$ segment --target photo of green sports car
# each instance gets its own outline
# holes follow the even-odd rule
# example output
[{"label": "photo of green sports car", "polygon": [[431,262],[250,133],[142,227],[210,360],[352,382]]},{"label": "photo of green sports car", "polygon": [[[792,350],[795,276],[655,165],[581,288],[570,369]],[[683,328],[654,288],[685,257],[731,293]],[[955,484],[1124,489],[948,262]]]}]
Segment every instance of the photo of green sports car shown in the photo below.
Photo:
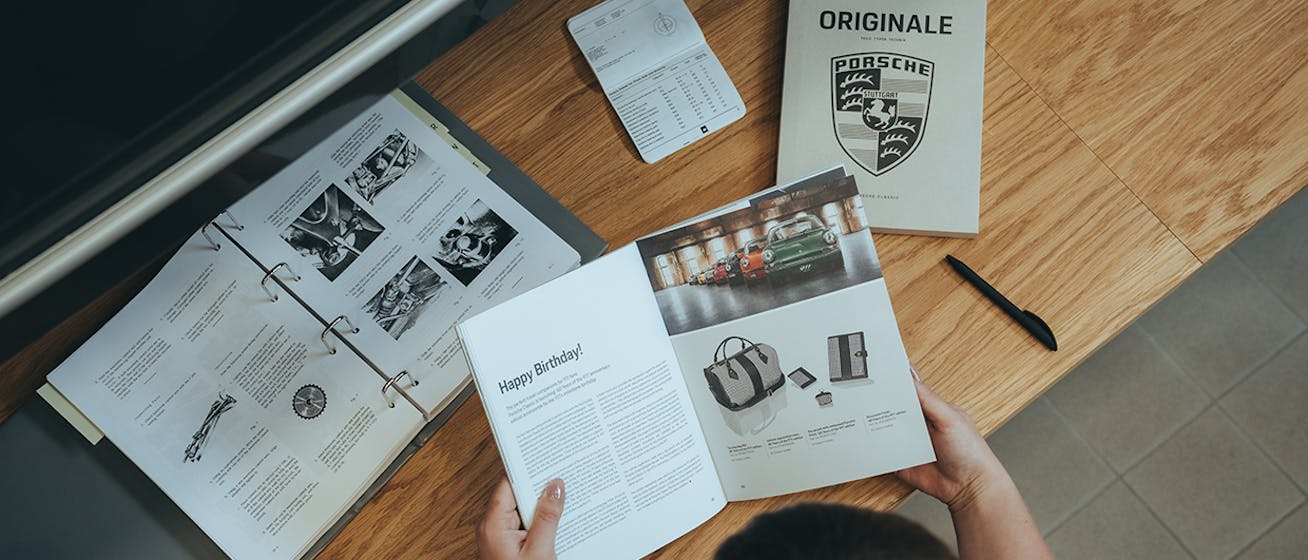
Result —
[{"label": "photo of green sports car", "polygon": [[824,226],[816,217],[804,214],[769,228],[766,247],[762,253],[768,278],[774,282],[793,275],[807,273],[820,269],[844,266],[837,233]]}]

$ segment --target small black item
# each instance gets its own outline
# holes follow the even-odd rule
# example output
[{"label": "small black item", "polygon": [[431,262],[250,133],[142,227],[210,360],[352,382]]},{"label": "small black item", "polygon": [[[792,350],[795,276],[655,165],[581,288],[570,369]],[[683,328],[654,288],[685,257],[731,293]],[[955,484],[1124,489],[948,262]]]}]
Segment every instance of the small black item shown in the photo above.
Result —
[{"label": "small black item", "polygon": [[1056,351],[1058,347],[1054,333],[1047,323],[1033,312],[1019,308],[999,292],[964,263],[951,255],[946,255],[946,262],[962,277],[1028,332],[1049,350]]},{"label": "small black item", "polygon": [[833,401],[831,392],[822,391],[817,394],[815,398],[818,403],[820,407],[826,407],[831,406]]},{"label": "small black item", "polygon": [[867,355],[863,332],[846,334],[828,337],[828,348],[830,371],[830,380],[834,382],[868,378]]},{"label": "small black item", "polygon": [[812,375],[803,367],[799,367],[787,375],[791,380],[801,388],[805,388],[815,382],[816,378]]}]

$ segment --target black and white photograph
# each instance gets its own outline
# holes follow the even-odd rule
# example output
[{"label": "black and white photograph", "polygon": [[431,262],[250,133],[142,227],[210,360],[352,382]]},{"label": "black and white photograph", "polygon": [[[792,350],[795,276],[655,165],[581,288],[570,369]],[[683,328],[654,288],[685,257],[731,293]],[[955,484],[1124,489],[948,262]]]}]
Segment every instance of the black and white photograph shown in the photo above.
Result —
[{"label": "black and white photograph", "polygon": [[419,150],[415,143],[398,130],[387,135],[383,142],[372,150],[359,166],[353,170],[344,182],[369,203],[375,203],[377,197],[402,178],[412,169],[419,166],[420,162],[429,161],[426,155]]},{"label": "black and white photograph", "polygon": [[305,209],[282,233],[281,237],[298,252],[310,259],[314,267],[328,279],[333,281],[357,259],[381,234],[384,230],[380,223],[335,185],[331,185]]},{"label": "black and white photograph", "polygon": [[231,410],[237,402],[235,398],[230,395],[220,392],[209,408],[199,427],[192,436],[190,443],[185,450],[183,462],[197,462],[201,460],[203,450],[211,432],[222,415]]},{"label": "black and white photograph", "polygon": [[412,327],[437,299],[439,295],[448,285],[432,268],[414,256],[406,265],[387,282],[364,306],[365,313],[397,340]]},{"label": "black and white photograph", "polygon": [[675,335],[730,321],[877,279],[882,277],[854,179],[847,176],[821,186],[757,199],[751,207],[724,214],[636,241],[670,335]]},{"label": "black and white photograph", "polygon": [[465,286],[470,285],[519,233],[478,198],[438,239],[433,258]]}]

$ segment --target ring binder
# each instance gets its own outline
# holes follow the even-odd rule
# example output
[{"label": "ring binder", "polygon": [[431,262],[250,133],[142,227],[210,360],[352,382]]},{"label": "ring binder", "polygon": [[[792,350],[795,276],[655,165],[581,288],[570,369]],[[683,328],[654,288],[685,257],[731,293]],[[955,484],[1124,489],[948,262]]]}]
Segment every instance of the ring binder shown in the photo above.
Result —
[{"label": "ring binder", "polygon": [[403,370],[392,377],[388,378],[381,388],[381,392],[389,407],[394,408],[395,402],[387,393],[388,390],[394,388],[398,389],[397,385],[400,379],[404,377],[408,377],[412,386],[419,386],[419,381],[407,370]]},{"label": "ring binder", "polygon": [[329,334],[334,331],[336,326],[339,322],[344,321],[350,328],[351,333],[358,333],[360,329],[354,325],[345,315],[340,315],[329,324],[323,331],[320,336],[320,340],[328,350],[330,354],[336,354],[337,350],[335,346],[328,343],[327,338]]},{"label": "ring binder", "polygon": [[266,273],[260,282],[260,287],[270,296],[270,301],[274,302],[278,301],[278,295],[268,288],[266,282],[270,279],[276,279],[275,275],[279,269],[284,268],[293,275],[292,280],[298,281],[302,278],[292,270],[286,262],[281,262],[276,265]]},{"label": "ring binder", "polygon": [[229,210],[223,210],[220,215],[225,215],[228,219],[238,231],[243,231],[245,228],[230,212]]},{"label": "ring binder", "polygon": [[221,245],[212,238],[208,232],[208,228],[214,224],[211,222],[204,225],[200,230],[201,235],[209,242],[213,250],[217,251],[221,249]]}]

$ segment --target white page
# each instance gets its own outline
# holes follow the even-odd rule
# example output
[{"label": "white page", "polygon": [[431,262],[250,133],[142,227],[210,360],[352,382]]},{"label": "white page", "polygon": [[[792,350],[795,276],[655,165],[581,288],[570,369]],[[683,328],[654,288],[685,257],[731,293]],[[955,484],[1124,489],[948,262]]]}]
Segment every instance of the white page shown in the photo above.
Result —
[{"label": "white page", "polygon": [[[644,266],[676,352],[704,434],[728,500],[752,499],[801,491],[885,473],[935,460],[872,240],[862,220],[857,187],[849,176],[807,189],[786,189],[793,194],[759,203],[759,208],[736,203],[704,216],[700,220],[638,240]],[[679,274],[700,271],[721,256],[748,245],[747,238],[769,238],[768,249],[785,253],[781,243],[767,234],[802,215],[815,219],[813,234],[831,235],[831,242],[816,241],[826,259],[795,267],[783,283],[778,269],[746,286],[742,282],[690,285]],[[761,371],[773,367],[780,384],[762,401],[733,410],[717,402],[704,371],[741,348],[732,336],[769,347],[777,355],[767,363],[752,360]],[[867,378],[834,381],[828,337],[859,333],[866,344]],[[801,366],[816,380],[803,388],[787,376]],[[822,406],[815,397],[825,392],[832,402]],[[726,340],[725,352],[716,350]],[[794,241],[805,234],[791,233]]]},{"label": "white page", "polygon": [[568,28],[590,65],[641,156],[646,162],[653,163],[740,118],[745,112],[744,104],[721,64],[708,45],[696,21],[682,0],[608,0],[568,20]]},{"label": "white page", "polygon": [[[435,130],[390,96],[375,104],[229,209],[244,229],[224,228],[268,267],[285,261],[299,278],[283,274],[289,286],[329,321],[344,315],[360,331],[353,334],[343,325],[340,332],[391,376],[406,370],[421,384],[403,388],[430,411],[440,410],[470,376],[454,326],[460,320],[579,266],[580,258],[575,250],[452,148]],[[347,214],[358,215],[361,223],[351,234],[357,255],[347,250],[324,251],[325,242],[305,230],[338,234],[321,218],[329,203],[334,203],[345,227]],[[379,146],[383,161],[391,162],[398,134],[410,145],[412,163],[399,174],[394,165],[372,165]],[[366,170],[388,168],[382,175],[399,177],[379,192]]]},{"label": "white page", "polygon": [[[423,418],[410,407],[389,409],[376,387],[377,376],[352,352],[330,354],[317,344],[322,325],[291,297],[270,303],[258,285],[263,272],[228,241],[217,252],[197,233],[184,245],[148,286],[122,311],[48,377],[51,383],[83,412],[225,551],[235,558],[298,558],[353,502],[419,429]],[[213,406],[225,395],[234,398],[198,442],[195,436]]]},{"label": "white page", "polygon": [[475,370],[474,376],[525,523],[529,525],[539,492],[552,477],[564,478],[568,495],[557,541],[559,558],[634,557],[647,554],[703,523],[726,504],[656,305],[646,285],[635,246],[627,246],[551,283],[465,321],[459,328]]}]

